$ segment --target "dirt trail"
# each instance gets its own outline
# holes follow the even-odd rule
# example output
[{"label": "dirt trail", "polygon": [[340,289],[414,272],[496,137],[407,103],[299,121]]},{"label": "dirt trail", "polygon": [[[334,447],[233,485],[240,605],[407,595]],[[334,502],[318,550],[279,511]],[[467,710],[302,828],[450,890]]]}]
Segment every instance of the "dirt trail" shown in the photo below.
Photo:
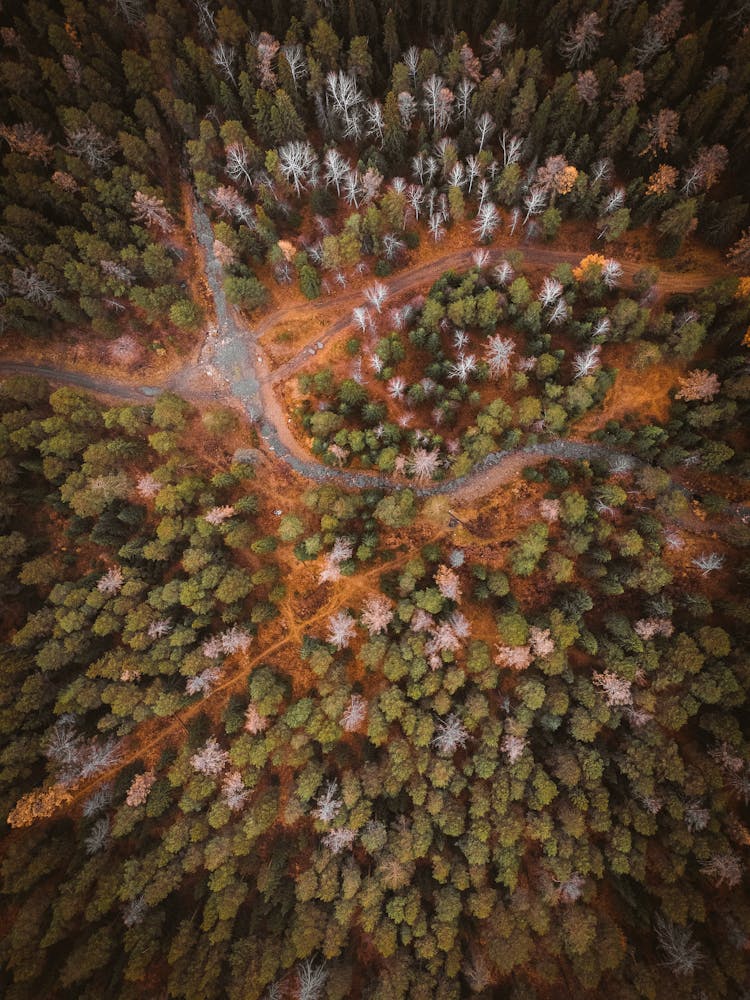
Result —
[{"label": "dirt trail", "polygon": [[[150,719],[126,737],[124,750],[113,765],[67,790],[71,797],[59,811],[68,812],[92,794],[97,787],[113,779],[118,773],[138,759],[148,760],[154,756],[154,751],[163,746],[182,731],[186,734],[188,723],[199,713],[204,712],[209,701],[214,701],[218,695],[226,694],[247,678],[255,666],[268,661],[269,657],[292,644],[300,645],[300,630],[298,624],[292,622],[284,637],[267,646],[250,660],[238,660],[232,667],[224,679],[199,701],[165,719]],[[371,578],[399,567],[411,557],[409,553],[379,565],[346,582],[344,594],[335,594],[311,617],[306,621],[304,627],[306,632],[367,591],[369,582]],[[143,742],[138,736],[145,729],[157,728],[157,734]]]},{"label": "dirt trail", "polygon": [[[472,500],[512,480],[526,464],[536,464],[551,456],[562,458],[620,457],[594,444],[561,440],[493,454],[463,478],[421,486],[374,472],[337,470],[316,461],[293,433],[273,385],[286,378],[309,360],[309,345],[303,345],[294,357],[272,371],[259,342],[264,333],[299,313],[347,311],[313,340],[326,342],[349,325],[350,307],[362,302],[362,290],[341,294],[320,302],[295,304],[275,310],[261,319],[252,329],[246,326],[225,298],[222,267],[215,257],[213,231],[203,205],[194,203],[191,214],[195,235],[203,256],[206,283],[214,302],[217,329],[213,369],[220,382],[213,391],[206,392],[203,364],[193,360],[159,386],[138,387],[77,372],[19,362],[0,362],[0,372],[36,375],[114,397],[141,402],[163,390],[173,390],[200,404],[210,401],[224,403],[239,402],[250,419],[255,422],[269,450],[303,477],[319,482],[336,482],[347,488],[412,488],[420,497],[450,493],[458,500]],[[450,250],[385,282],[392,297],[435,281],[445,270],[472,266],[474,249]],[[586,252],[532,246],[521,248],[526,263],[548,266],[564,262],[578,262]],[[657,287],[660,293],[693,290],[707,285],[714,276],[704,271],[679,274],[661,274]],[[490,263],[502,259],[509,249],[493,248],[489,250]],[[624,275],[631,277],[643,263],[623,262]]]}]

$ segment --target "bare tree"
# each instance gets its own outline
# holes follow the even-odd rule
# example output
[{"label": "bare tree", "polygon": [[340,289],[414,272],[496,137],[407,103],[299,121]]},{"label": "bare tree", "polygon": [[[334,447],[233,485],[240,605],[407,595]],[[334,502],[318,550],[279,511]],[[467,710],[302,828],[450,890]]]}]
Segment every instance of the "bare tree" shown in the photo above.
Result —
[{"label": "bare tree", "polygon": [[329,148],[324,155],[324,167],[326,184],[330,185],[333,184],[336,188],[337,195],[340,195],[341,185],[346,179],[349,174],[351,169],[349,164],[343,156],[334,148]]},{"label": "bare tree", "polygon": [[621,283],[624,276],[624,272],[622,266],[616,260],[607,259],[602,267],[602,281],[606,288],[612,290],[618,287]]},{"label": "bare tree", "polygon": [[501,749],[506,755],[510,763],[513,764],[520,760],[527,746],[527,740],[522,736],[512,733],[507,733],[501,740]]},{"label": "bare tree", "polygon": [[236,55],[236,51],[234,47],[225,43],[222,41],[218,41],[211,50],[211,55],[214,63],[225,76],[236,86],[236,81],[234,73],[234,63]]},{"label": "bare tree", "polygon": [[102,593],[108,595],[113,595],[118,593],[122,587],[124,582],[124,577],[121,569],[117,566],[113,566],[97,581],[97,590]]},{"label": "bare tree", "polygon": [[352,318],[354,323],[358,326],[362,333],[364,333],[370,324],[371,320],[369,312],[365,307],[360,306],[354,308],[352,312]]},{"label": "bare tree", "polygon": [[233,181],[238,182],[252,183],[252,179],[250,171],[248,151],[242,143],[236,142],[229,145],[226,150],[226,171],[228,175]]},{"label": "bare tree", "polygon": [[382,104],[377,100],[368,101],[364,106],[364,111],[367,124],[367,134],[376,138],[380,148],[382,148],[384,131],[384,122]]},{"label": "bare tree", "polygon": [[503,166],[507,166],[513,163],[517,163],[520,159],[523,140],[517,136],[512,136],[504,129],[500,141],[500,145],[503,152]]},{"label": "bare tree", "polygon": [[479,147],[479,151],[481,152],[485,144],[494,132],[496,127],[494,121],[488,112],[484,112],[475,122],[475,130]]},{"label": "bare tree", "polygon": [[294,186],[298,198],[303,190],[314,178],[318,167],[317,155],[310,142],[294,140],[286,143],[278,149],[279,161],[280,168],[286,180]]},{"label": "bare tree", "polygon": [[220,747],[215,737],[209,737],[204,746],[190,757],[190,764],[194,770],[205,775],[215,775],[221,773],[229,762],[229,753]]},{"label": "bare tree", "polygon": [[471,97],[476,89],[475,84],[463,76],[456,89],[456,108],[461,121],[465,122],[469,114]]},{"label": "bare tree", "polygon": [[490,261],[490,252],[485,249],[477,249],[472,254],[472,264],[480,271],[487,267]]},{"label": "bare tree", "polygon": [[691,975],[701,964],[703,960],[702,953],[697,943],[693,941],[690,926],[680,927],[659,913],[654,920],[657,939],[658,943],[665,955],[667,965],[675,975],[686,976]]},{"label": "bare tree", "polygon": [[721,854],[713,854],[701,867],[701,872],[711,878],[717,886],[726,885],[729,889],[734,888],[742,882],[743,867],[741,858],[732,852]]},{"label": "bare tree", "polygon": [[458,380],[462,383],[466,383],[471,375],[476,371],[476,359],[474,355],[470,354],[468,355],[460,355],[456,362],[448,366],[448,377]]},{"label": "bare tree", "polygon": [[355,139],[361,135],[361,108],[364,99],[353,74],[347,74],[340,70],[329,72],[326,77],[326,91],[328,104],[340,123],[347,137]]},{"label": "bare tree", "polygon": [[140,191],[136,191],[131,204],[135,220],[143,222],[147,225],[153,225],[164,233],[171,233],[175,227],[174,220],[161,199],[155,196],[147,195]]},{"label": "bare tree", "polygon": [[440,455],[437,449],[429,450],[422,448],[413,448],[409,458],[409,463],[411,471],[415,478],[420,482],[424,482],[432,479],[440,464]]},{"label": "bare tree", "polygon": [[563,293],[563,285],[555,278],[546,276],[543,281],[538,297],[543,306],[547,307],[555,303]]},{"label": "bare tree", "polygon": [[446,87],[444,79],[433,73],[423,85],[424,100],[423,105],[426,110],[430,127],[434,130],[438,129],[444,130],[450,122],[454,97],[453,93]]},{"label": "bare tree", "polygon": [[437,718],[436,723],[436,732],[431,741],[431,745],[435,746],[439,754],[446,756],[452,755],[457,749],[465,747],[469,739],[469,734],[456,714],[451,712],[445,719]]},{"label": "bare tree", "polygon": [[316,965],[310,957],[299,965],[297,973],[297,985],[296,1000],[320,1000],[328,978],[328,972],[324,964]]},{"label": "bare tree", "polygon": [[704,553],[696,557],[691,560],[692,564],[702,571],[702,576],[707,576],[712,572],[720,570],[723,566],[725,561],[724,556],[716,552]]},{"label": "bare tree", "polygon": [[401,121],[403,126],[406,130],[410,129],[415,116],[418,110],[418,106],[416,101],[412,94],[407,91],[403,91],[399,93],[397,100]]},{"label": "bare tree", "polygon": [[94,171],[101,171],[110,167],[113,154],[117,147],[116,142],[103,135],[93,124],[89,123],[74,129],[66,129],[66,135],[68,142],[67,152],[78,157]]},{"label": "bare tree", "polygon": [[348,204],[358,208],[360,201],[365,194],[361,176],[357,170],[353,169],[348,172],[344,181],[345,194],[345,198]]},{"label": "bare tree", "polygon": [[391,233],[386,233],[382,239],[384,256],[390,261],[394,260],[405,250],[406,246],[405,242]]},{"label": "bare tree", "polygon": [[416,79],[418,71],[420,56],[419,50],[416,46],[412,46],[403,54],[403,62],[406,65],[412,80],[412,86],[416,85]]},{"label": "bare tree", "polygon": [[402,399],[406,386],[404,379],[399,376],[389,379],[387,391],[392,398],[397,400]]},{"label": "bare tree", "polygon": [[574,377],[577,379],[589,375],[599,368],[601,363],[599,355],[600,353],[600,345],[595,345],[583,352],[576,355],[573,360]]},{"label": "bare tree", "polygon": [[110,822],[108,818],[102,817],[95,822],[84,842],[87,855],[93,855],[104,849],[108,844],[110,837]]},{"label": "bare tree", "polygon": [[361,621],[371,636],[385,632],[393,618],[393,609],[391,601],[383,595],[367,597],[363,605],[361,613]]},{"label": "bare tree", "polygon": [[337,854],[344,850],[352,848],[356,836],[355,831],[349,829],[345,827],[330,830],[323,838],[323,842],[326,848],[330,850],[332,854]]},{"label": "bare tree", "polygon": [[251,702],[246,709],[244,719],[243,729],[250,734],[255,735],[265,731],[269,725],[269,719],[261,714],[256,705]]},{"label": "bare tree", "polygon": [[282,51],[287,63],[294,83],[295,89],[299,89],[299,85],[308,75],[308,69],[304,54],[304,47],[300,44],[291,44],[283,46]]},{"label": "bare tree", "polygon": [[30,267],[25,269],[12,268],[11,280],[14,291],[20,296],[35,305],[47,308],[51,306],[58,294],[57,290],[52,283],[41,277],[35,269]]},{"label": "bare tree", "polygon": [[338,796],[339,787],[338,783],[335,779],[327,782],[319,796],[317,797],[312,815],[321,822],[328,824],[332,823],[344,803]]},{"label": "bare tree", "polygon": [[435,577],[435,582],[440,593],[445,598],[457,602],[461,600],[460,578],[454,569],[442,564],[438,568]]},{"label": "bare tree", "polygon": [[341,727],[347,732],[353,732],[357,730],[367,718],[368,704],[366,699],[361,695],[357,694],[353,694],[350,699],[348,704],[341,717],[340,722]]},{"label": "bare tree", "polygon": [[220,666],[210,666],[200,673],[189,678],[186,683],[186,693],[190,696],[201,694],[204,698],[210,693],[221,674]]},{"label": "bare tree", "polygon": [[494,277],[498,284],[502,286],[506,286],[512,282],[515,276],[514,270],[511,264],[506,260],[502,260],[495,268],[493,272]]},{"label": "bare tree", "polygon": [[479,161],[474,154],[470,154],[466,159],[465,174],[465,181],[467,188],[467,192],[471,193],[474,181],[478,177],[480,173]]},{"label": "bare tree", "polygon": [[575,66],[589,59],[597,48],[603,33],[599,26],[601,17],[595,12],[588,12],[581,15],[573,28],[569,30],[562,40],[560,50],[569,67]]},{"label": "bare tree", "polygon": [[221,787],[221,791],[222,797],[231,811],[238,811],[245,805],[249,796],[249,789],[245,787],[240,771],[236,770],[232,770],[225,773],[222,778]]},{"label": "bare tree", "polygon": [[428,223],[428,228],[435,242],[439,242],[446,236],[446,231],[443,225],[443,218],[441,213],[435,213],[430,219]]},{"label": "bare tree", "polygon": [[605,699],[610,707],[630,706],[633,700],[631,683],[612,671],[607,670],[603,672],[593,672],[593,683],[602,690]]},{"label": "bare tree", "polygon": [[545,209],[547,200],[547,193],[542,187],[532,187],[524,198],[523,204],[526,209],[526,214],[523,220],[525,226],[531,216],[539,214]]},{"label": "bare tree", "polygon": [[375,309],[378,314],[382,313],[382,308],[389,295],[388,289],[382,282],[377,282],[372,285],[367,287],[364,291],[364,297]]},{"label": "bare tree", "polygon": [[340,650],[348,647],[355,633],[355,625],[354,620],[348,612],[344,611],[340,611],[329,618],[329,629],[326,640]]},{"label": "bare tree", "polygon": [[407,189],[407,198],[410,210],[414,213],[415,221],[419,219],[422,206],[423,197],[424,193],[423,189],[420,185],[410,184]]},{"label": "bare tree", "polygon": [[474,226],[474,231],[482,241],[490,241],[501,224],[500,215],[496,207],[493,203],[488,201],[483,204],[479,210]]},{"label": "bare tree", "polygon": [[508,372],[510,365],[510,361],[515,349],[513,341],[508,338],[503,338],[498,335],[493,335],[487,341],[485,348],[485,359],[488,363],[491,377],[496,378]]},{"label": "bare tree", "polygon": [[515,30],[503,21],[492,27],[482,39],[482,43],[487,51],[485,57],[488,62],[499,62],[502,57],[503,49],[514,41],[515,37]]}]

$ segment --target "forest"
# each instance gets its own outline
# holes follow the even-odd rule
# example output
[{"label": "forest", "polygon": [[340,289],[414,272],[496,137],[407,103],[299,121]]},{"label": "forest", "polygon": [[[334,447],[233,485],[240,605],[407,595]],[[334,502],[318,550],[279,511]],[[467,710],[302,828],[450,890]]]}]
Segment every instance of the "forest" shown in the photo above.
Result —
[{"label": "forest", "polygon": [[750,451],[750,4],[744,0],[478,0],[465,7],[448,0],[29,0],[0,6],[0,990],[6,1000],[580,1000],[750,1000],[750,899],[744,878],[750,845]]}]

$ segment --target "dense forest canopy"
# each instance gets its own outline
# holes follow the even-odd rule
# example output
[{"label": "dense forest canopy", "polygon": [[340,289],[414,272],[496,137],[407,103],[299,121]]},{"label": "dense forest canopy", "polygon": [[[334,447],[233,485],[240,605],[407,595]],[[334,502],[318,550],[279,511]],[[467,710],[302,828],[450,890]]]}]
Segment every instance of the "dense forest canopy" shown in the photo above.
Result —
[{"label": "dense forest canopy", "polygon": [[729,1000],[749,997],[750,904],[744,882],[750,835],[748,418],[750,305],[750,5],[739,1],[430,2],[149,0],[30,2],[0,9],[0,813],[0,986],[7,1000],[119,998],[362,1000],[595,998]]}]

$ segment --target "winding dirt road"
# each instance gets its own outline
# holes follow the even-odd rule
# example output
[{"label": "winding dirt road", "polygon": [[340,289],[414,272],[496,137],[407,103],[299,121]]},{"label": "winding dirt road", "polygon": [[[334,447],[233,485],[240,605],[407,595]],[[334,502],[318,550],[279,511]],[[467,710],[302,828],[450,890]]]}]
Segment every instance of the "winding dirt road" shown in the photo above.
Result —
[{"label": "winding dirt road", "polygon": [[[612,460],[625,457],[594,443],[561,439],[504,452],[495,452],[463,478],[421,486],[373,472],[332,469],[315,460],[293,433],[273,386],[288,378],[310,359],[310,342],[325,343],[349,326],[351,309],[362,302],[362,292],[357,290],[310,303],[298,303],[273,310],[249,328],[225,299],[222,268],[214,255],[214,232],[203,206],[195,203],[192,214],[195,235],[203,252],[206,281],[214,301],[217,332],[212,365],[226,385],[209,394],[194,387],[203,371],[200,362],[191,362],[157,386],[140,386],[66,369],[35,365],[25,361],[0,361],[0,373],[36,375],[51,381],[83,388],[109,397],[143,403],[163,390],[175,391],[198,403],[239,401],[249,418],[255,422],[268,450],[306,478],[319,482],[336,482],[347,488],[412,488],[420,497],[449,493],[459,499],[475,499],[516,477],[525,465],[538,464],[550,457],[573,459],[602,457]],[[291,359],[272,370],[259,342],[264,333],[296,317],[330,313],[337,314],[324,333],[313,336]],[[425,263],[386,280],[390,298],[431,285],[447,270],[467,268],[473,265],[473,248],[445,252]],[[660,295],[698,290],[716,278],[705,271],[660,275],[656,288]],[[563,262],[577,263],[585,253],[531,245],[520,247],[525,263],[551,267]],[[622,266],[626,278],[631,278],[644,264],[625,261]],[[490,263],[500,261],[511,248],[489,248]]]}]

